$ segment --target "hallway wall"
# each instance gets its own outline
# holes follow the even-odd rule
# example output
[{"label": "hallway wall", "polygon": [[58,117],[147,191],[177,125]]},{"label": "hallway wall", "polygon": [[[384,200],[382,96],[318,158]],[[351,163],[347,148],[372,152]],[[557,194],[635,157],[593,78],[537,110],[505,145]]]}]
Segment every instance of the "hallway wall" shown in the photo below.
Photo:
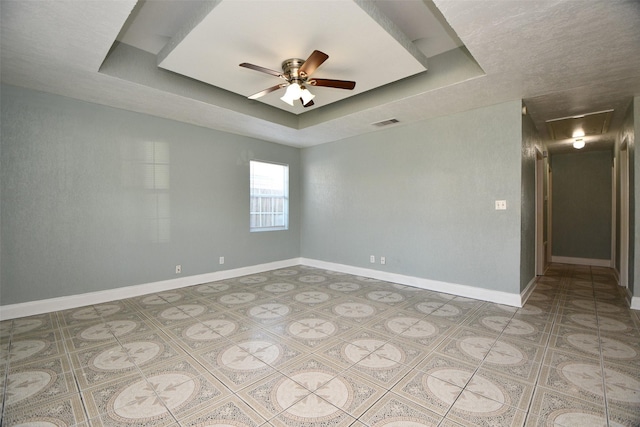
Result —
[{"label": "hallway wall", "polygon": [[552,230],[553,240],[552,253],[553,257],[579,258],[593,260],[611,260],[612,194],[612,151],[592,151],[590,152],[576,152],[552,155],[551,161],[553,176],[552,207]]}]

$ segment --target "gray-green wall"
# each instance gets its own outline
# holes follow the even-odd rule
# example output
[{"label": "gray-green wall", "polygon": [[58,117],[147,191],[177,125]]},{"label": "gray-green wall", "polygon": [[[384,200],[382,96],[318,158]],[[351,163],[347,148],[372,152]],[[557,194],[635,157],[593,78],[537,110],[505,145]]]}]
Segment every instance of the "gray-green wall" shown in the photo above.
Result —
[{"label": "gray-green wall", "polygon": [[612,198],[612,151],[592,151],[553,155],[551,160],[553,177],[552,210],[553,256],[605,260],[611,260]]},{"label": "gray-green wall", "polygon": [[[3,305],[109,289],[176,278],[175,265],[182,264],[182,276],[187,276],[299,257],[299,153],[298,149],[158,118],[9,86],[2,86],[2,126],[0,175],[1,301]],[[288,231],[249,233],[249,160],[253,158],[290,164],[290,226]],[[225,265],[218,265],[219,256],[225,256]]]},{"label": "gray-green wall", "polygon": [[[520,266],[521,256],[521,174],[522,154],[521,101],[514,101],[351,138],[302,150],[302,256],[309,258],[505,292],[519,293],[521,288]],[[386,256],[386,265],[369,264],[369,255]],[[498,198],[507,200],[507,211],[495,211],[495,202]]]}]

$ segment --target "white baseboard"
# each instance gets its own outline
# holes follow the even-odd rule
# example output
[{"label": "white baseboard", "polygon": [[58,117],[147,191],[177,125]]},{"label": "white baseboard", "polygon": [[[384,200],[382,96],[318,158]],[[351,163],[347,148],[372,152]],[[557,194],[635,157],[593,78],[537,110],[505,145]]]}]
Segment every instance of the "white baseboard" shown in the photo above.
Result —
[{"label": "white baseboard", "polygon": [[80,307],[134,297],[216,281],[229,279],[302,264],[300,257],[287,260],[279,261],[234,269],[196,275],[167,280],[100,291],[48,299],[0,306],[0,320],[5,320]]},{"label": "white baseboard", "polygon": [[579,265],[585,265],[601,267],[612,267],[610,259],[595,259],[572,257],[552,256],[551,261],[554,263],[568,264]]},{"label": "white baseboard", "polygon": [[366,277],[415,287],[454,295],[518,307],[522,307],[522,298],[520,294],[510,293],[439,281],[370,269],[317,260],[305,258],[301,258],[301,264],[313,267]]},{"label": "white baseboard", "polygon": [[630,291],[631,290],[627,289],[628,299],[629,304],[631,309],[636,310],[640,310],[640,297],[636,297],[632,296]]}]

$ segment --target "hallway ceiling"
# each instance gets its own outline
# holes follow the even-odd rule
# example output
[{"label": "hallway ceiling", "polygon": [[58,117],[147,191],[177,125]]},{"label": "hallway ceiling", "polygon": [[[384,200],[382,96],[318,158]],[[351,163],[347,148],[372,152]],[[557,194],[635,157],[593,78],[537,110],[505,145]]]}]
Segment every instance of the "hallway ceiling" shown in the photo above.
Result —
[{"label": "hallway ceiling", "polygon": [[[25,2],[20,0],[1,0],[1,82],[53,93],[91,102],[131,110],[302,148],[384,129],[372,124],[396,118],[397,126],[521,98],[539,132],[551,140],[546,121],[613,109],[607,133],[587,138],[587,149],[604,149],[610,147],[633,96],[640,93],[640,2],[603,0],[559,1],[376,0],[274,1],[228,0],[204,1],[174,0],[118,0]],[[281,61],[290,57],[305,58],[316,48],[329,54],[329,58],[313,76],[358,81],[357,92],[336,94],[329,88],[312,88],[318,102],[313,109],[292,108],[278,100],[278,91],[262,100],[248,100],[245,96],[278,83],[278,78],[238,67],[243,61],[278,70]],[[550,142],[551,153],[572,150],[570,139]],[[179,54],[171,67],[161,68],[172,54]]]}]

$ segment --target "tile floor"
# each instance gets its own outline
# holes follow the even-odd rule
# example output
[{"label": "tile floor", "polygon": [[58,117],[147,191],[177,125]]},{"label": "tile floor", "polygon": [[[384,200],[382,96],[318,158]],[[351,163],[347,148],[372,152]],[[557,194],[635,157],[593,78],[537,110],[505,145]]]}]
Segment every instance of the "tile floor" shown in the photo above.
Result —
[{"label": "tile floor", "polygon": [[442,426],[640,426],[640,319],[637,312],[628,309],[609,269],[554,265],[540,281],[525,307],[519,309],[307,267],[296,267],[110,303],[2,322],[0,326],[0,378],[2,425],[13,426],[252,426],[376,426],[399,427]]}]

